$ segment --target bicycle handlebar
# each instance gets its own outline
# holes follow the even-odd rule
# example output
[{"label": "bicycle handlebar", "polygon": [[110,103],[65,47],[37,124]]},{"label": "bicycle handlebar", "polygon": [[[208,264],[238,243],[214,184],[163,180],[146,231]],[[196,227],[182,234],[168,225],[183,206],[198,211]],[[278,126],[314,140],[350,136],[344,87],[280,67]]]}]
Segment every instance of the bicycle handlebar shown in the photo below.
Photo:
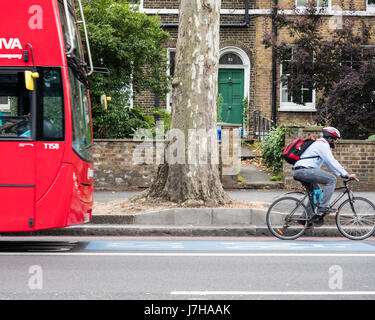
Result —
[{"label": "bicycle handlebar", "polygon": [[344,183],[347,183],[354,180],[358,182],[359,182],[361,181],[357,178],[351,178],[341,177],[344,179]]}]

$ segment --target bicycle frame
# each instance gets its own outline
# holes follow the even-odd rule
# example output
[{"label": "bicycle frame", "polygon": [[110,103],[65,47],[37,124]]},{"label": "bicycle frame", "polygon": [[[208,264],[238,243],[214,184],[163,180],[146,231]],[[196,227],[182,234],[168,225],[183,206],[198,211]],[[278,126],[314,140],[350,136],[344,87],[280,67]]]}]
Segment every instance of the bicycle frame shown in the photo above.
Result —
[{"label": "bicycle frame", "polygon": [[[308,184],[301,181],[304,188],[303,192],[289,192],[273,202],[267,212],[266,219],[268,230],[279,239],[286,240],[293,240],[303,235],[306,230],[312,227],[320,227],[324,223],[323,218],[326,214],[319,215],[316,209],[318,205],[315,198],[316,193]],[[337,228],[342,235],[352,240],[363,240],[374,234],[375,230],[375,204],[363,197],[355,197],[348,183],[354,179],[350,178],[344,180],[344,185],[334,189],[339,193],[330,204],[331,209],[337,206],[336,215],[335,219]],[[293,193],[299,197],[292,197]],[[310,205],[304,202],[309,201]],[[290,231],[285,231],[290,227]]]},{"label": "bicycle frame", "polygon": [[353,198],[352,192],[347,185],[348,182],[344,182],[344,186],[338,187],[334,189],[336,190],[340,190],[344,189],[344,191],[335,198],[333,202],[331,202],[330,207],[330,208],[332,207],[343,198],[345,194],[348,194],[348,198],[351,204],[352,204]]},{"label": "bicycle frame", "polygon": [[[336,187],[335,190],[343,190],[330,204],[330,208],[331,208],[337,204],[346,194],[348,194],[348,198],[350,202],[350,204],[355,215],[356,215],[355,209],[353,205],[353,196],[351,191],[349,187],[348,188],[348,183],[350,180],[349,181],[345,180],[344,182],[344,186]],[[316,205],[314,203],[313,197],[313,193],[310,191],[306,190],[305,192],[289,192],[284,195],[293,194],[300,194],[305,196],[299,201],[297,207],[304,202],[307,198],[309,199],[309,203],[311,207],[312,212],[315,214],[315,209]],[[294,212],[293,210],[292,215]]]}]

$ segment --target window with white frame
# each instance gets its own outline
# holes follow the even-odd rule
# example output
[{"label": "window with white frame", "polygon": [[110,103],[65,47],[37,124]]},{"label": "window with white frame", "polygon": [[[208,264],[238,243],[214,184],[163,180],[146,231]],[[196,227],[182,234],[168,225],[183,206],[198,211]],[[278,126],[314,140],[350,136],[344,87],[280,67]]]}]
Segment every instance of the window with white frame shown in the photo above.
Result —
[{"label": "window with white frame", "polygon": [[368,10],[372,10],[375,11],[375,0],[367,0],[367,8]]},{"label": "window with white frame", "polygon": [[[319,8],[328,8],[329,4],[329,0],[316,0],[316,6]],[[306,7],[309,0],[296,0],[296,6],[299,7]],[[371,0],[367,0],[370,1],[372,1]],[[372,0],[373,1],[375,0]]]},{"label": "window with white frame", "polygon": [[315,90],[310,87],[301,86],[301,102],[304,104],[298,104],[294,102],[295,100],[291,94],[288,90],[287,82],[290,75],[291,69],[291,63],[293,59],[293,55],[295,51],[296,47],[291,47],[286,49],[283,55],[283,58],[280,64],[280,107],[279,111],[315,111]]},{"label": "window with white frame", "polygon": [[[120,92],[126,100],[126,106],[133,110],[134,106],[134,99],[133,80],[133,74],[131,71],[130,78],[130,82],[122,87],[120,90]],[[133,61],[131,61],[131,69],[133,69]]]},{"label": "window with white frame", "polygon": [[349,52],[345,51],[346,50],[341,50],[341,53],[342,65],[346,66],[352,69],[358,70],[361,66],[361,60],[362,62],[367,61],[371,61],[369,60],[375,61],[375,46],[371,45],[363,45],[360,52],[359,51],[357,55],[353,55],[352,51],[350,49]]},{"label": "window with white frame", "polygon": [[227,53],[222,56],[219,61],[219,64],[224,65],[242,65],[243,63],[240,57],[234,53]]},{"label": "window with white frame", "polygon": [[[171,80],[172,80],[174,76],[175,66],[175,61],[176,49],[174,48],[170,48],[167,50],[168,56],[168,61],[169,67],[167,71],[167,73],[171,78]],[[167,95],[167,110],[170,111],[171,111],[172,105],[172,84],[170,80],[169,91]]]}]

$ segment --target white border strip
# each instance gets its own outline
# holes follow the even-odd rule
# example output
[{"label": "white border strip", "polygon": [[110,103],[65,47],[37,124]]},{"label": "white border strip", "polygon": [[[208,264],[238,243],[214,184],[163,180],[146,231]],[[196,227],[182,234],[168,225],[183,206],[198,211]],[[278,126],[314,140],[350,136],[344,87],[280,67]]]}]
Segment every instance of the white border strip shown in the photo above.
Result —
[{"label": "white border strip", "polygon": [[310,295],[317,296],[330,295],[334,296],[341,295],[375,295],[375,291],[171,291],[170,294],[173,295],[198,295],[202,296],[211,295],[257,295],[255,296],[264,295],[268,296],[273,295],[281,296],[280,295],[284,296],[295,295]]}]

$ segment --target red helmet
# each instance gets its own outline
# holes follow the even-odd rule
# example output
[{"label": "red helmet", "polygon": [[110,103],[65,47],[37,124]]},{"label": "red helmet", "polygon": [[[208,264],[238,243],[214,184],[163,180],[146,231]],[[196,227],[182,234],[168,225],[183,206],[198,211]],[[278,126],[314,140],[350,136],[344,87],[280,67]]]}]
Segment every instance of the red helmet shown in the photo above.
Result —
[{"label": "red helmet", "polygon": [[326,127],[322,129],[323,133],[323,137],[326,138],[330,137],[336,139],[342,138],[341,137],[340,131],[333,127]]}]

